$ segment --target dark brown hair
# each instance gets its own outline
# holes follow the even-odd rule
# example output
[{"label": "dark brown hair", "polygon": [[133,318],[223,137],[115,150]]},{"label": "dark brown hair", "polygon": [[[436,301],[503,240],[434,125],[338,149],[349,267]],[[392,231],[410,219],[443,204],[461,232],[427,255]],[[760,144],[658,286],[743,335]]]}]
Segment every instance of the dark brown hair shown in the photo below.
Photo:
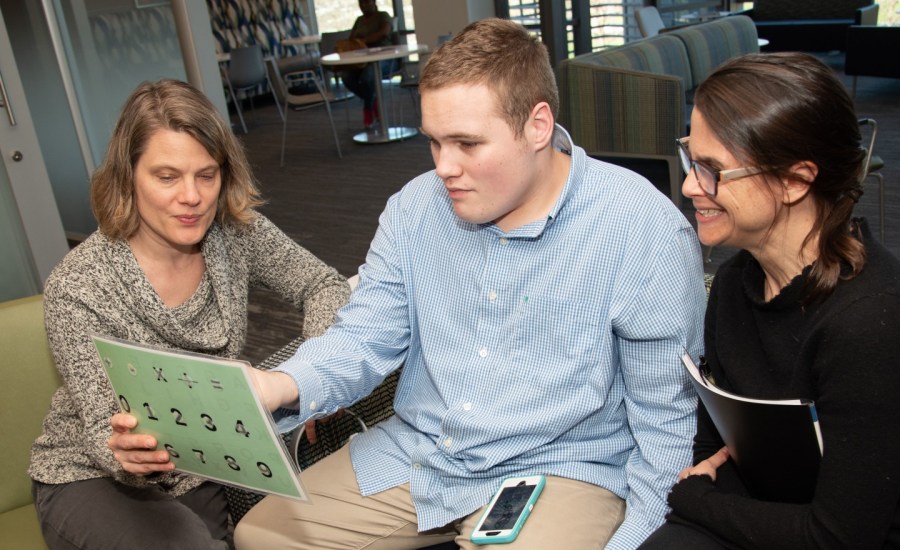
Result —
[{"label": "dark brown hair", "polygon": [[499,114],[515,133],[518,138],[521,134],[534,106],[541,102],[547,102],[555,120],[559,106],[558,89],[546,46],[530,34],[522,26],[508,20],[489,18],[472,23],[432,54],[421,74],[419,88],[423,92],[460,84],[483,84],[492,90],[501,110]]},{"label": "dark brown hair", "polygon": [[253,208],[263,203],[243,148],[226,122],[208,99],[198,90],[184,82],[164,79],[156,82],[145,82],[138,86],[127,99],[111,137],[104,161],[91,178],[91,206],[100,228],[109,238],[126,240],[138,230],[139,220],[134,198],[134,169],[152,135],[162,129],[185,133],[197,140],[220,166],[222,181],[217,207],[216,219],[223,224],[246,224],[254,218]]},{"label": "dark brown hair", "polygon": [[793,53],[751,54],[732,59],[721,66],[698,87],[694,101],[715,136],[739,160],[746,164],[765,167],[767,175],[783,179],[797,179],[790,169],[799,162],[810,161],[818,167],[818,173],[810,185],[810,193],[816,207],[816,219],[805,243],[818,236],[818,253],[807,288],[809,302],[829,295],[840,278],[852,278],[862,270],[865,260],[865,248],[854,235],[850,218],[859,193],[865,152],[861,147],[859,124],[851,99],[832,69],[810,55]]}]

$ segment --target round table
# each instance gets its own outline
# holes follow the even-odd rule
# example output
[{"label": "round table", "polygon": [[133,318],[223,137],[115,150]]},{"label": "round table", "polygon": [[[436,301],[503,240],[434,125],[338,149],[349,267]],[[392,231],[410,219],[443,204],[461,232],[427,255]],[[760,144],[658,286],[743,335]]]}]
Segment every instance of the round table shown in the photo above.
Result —
[{"label": "round table", "polygon": [[388,127],[383,98],[382,80],[380,61],[392,59],[399,59],[415,54],[427,53],[428,49],[426,45],[409,46],[404,45],[369,48],[326,55],[321,58],[321,64],[331,66],[352,65],[367,63],[374,73],[375,90],[378,103],[379,117],[379,124],[373,129],[356,134],[353,139],[358,143],[383,143],[401,140],[417,135],[418,129],[410,127]]},{"label": "round table", "polygon": [[281,44],[291,46],[302,45],[317,44],[321,42],[321,35],[316,34],[314,35],[304,35],[292,37],[286,37],[281,40]]}]

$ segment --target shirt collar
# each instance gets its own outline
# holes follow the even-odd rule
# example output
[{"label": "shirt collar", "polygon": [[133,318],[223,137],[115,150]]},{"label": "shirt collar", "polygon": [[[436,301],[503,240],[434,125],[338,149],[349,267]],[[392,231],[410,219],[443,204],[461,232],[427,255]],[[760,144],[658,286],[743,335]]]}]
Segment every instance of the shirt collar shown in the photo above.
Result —
[{"label": "shirt collar", "polygon": [[572,193],[572,189],[576,182],[573,174],[579,173],[576,164],[580,165],[582,161],[580,156],[573,154],[574,145],[568,132],[560,125],[556,124],[552,139],[552,147],[572,157],[569,173],[565,184],[556,202],[546,217],[524,225],[504,234],[493,222],[487,226],[509,238],[535,238],[540,236],[546,228],[552,224]]},{"label": "shirt collar", "polygon": [[556,123],[552,141],[553,147],[558,150],[571,157],[572,160],[566,182],[556,202],[548,215],[549,220],[555,218],[571,194],[575,179],[573,175],[580,172],[576,168],[577,163],[580,167],[581,157],[573,154],[574,146],[572,139],[568,132],[560,125]]}]

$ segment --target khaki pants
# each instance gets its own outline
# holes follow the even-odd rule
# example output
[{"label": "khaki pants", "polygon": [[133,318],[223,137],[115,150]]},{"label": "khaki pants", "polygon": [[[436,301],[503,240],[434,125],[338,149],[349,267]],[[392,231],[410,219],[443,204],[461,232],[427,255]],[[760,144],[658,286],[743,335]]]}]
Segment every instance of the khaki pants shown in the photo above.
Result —
[{"label": "khaki pants", "polygon": [[368,497],[361,497],[350,459],[349,448],[345,447],[320,461],[301,474],[301,480],[314,503],[306,504],[272,496],[266,497],[242,518],[235,531],[235,545],[239,550],[262,549],[324,549],[411,550],[451,540],[465,550],[500,548],[507,550],[545,550],[555,548],[570,550],[602,549],[624,518],[625,502],[605,489],[586,483],[548,475],[545,487],[534,510],[516,540],[512,544],[478,546],[469,542],[469,535],[483,512],[483,508],[451,525],[423,533],[417,532],[417,519],[407,483]]}]

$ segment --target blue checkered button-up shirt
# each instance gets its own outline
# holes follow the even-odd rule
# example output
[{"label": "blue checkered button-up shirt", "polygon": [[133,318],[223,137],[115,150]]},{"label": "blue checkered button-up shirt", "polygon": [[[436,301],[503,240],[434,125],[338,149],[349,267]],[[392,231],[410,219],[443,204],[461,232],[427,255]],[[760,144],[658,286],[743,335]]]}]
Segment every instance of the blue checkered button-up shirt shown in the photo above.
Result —
[{"label": "blue checkered button-up shirt", "polygon": [[680,469],[689,464],[696,400],[678,360],[684,349],[699,355],[705,297],[699,248],[693,228],[669,200],[644,179],[627,170],[588,158],[560,127],[555,134],[556,147],[572,153],[569,180],[548,217],[506,233],[492,224],[477,225],[461,221],[454,213],[441,179],[432,171],[413,180],[389,200],[350,303],[341,310],[336,324],[324,335],[306,342],[280,369],[292,375],[299,385],[301,414],[282,416],[279,424],[286,430],[308,417],[331,413],[364,397],[391,372],[404,365],[395,400],[395,416],[351,440],[351,456],[362,494],[369,495],[409,482],[421,531],[443,526],[484,506],[504,476],[539,473],[576,479],[604,487],[627,500],[626,518],[608,548],[634,548],[664,519],[666,495]]}]

